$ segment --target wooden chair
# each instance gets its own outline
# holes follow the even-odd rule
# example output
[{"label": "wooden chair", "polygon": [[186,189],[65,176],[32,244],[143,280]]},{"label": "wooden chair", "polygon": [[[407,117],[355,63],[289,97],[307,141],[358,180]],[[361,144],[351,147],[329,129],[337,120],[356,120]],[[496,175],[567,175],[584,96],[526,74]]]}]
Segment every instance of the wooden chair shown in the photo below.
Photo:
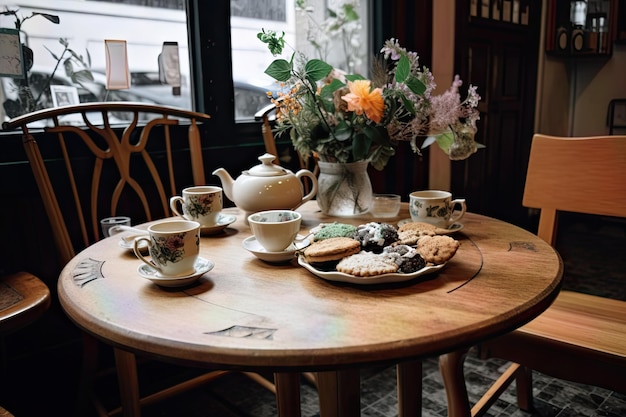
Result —
[{"label": "wooden chair", "polygon": [[[43,315],[49,308],[51,301],[50,292],[48,286],[36,276],[26,272],[20,272],[5,276],[0,278],[0,334],[2,346],[2,368],[0,374],[0,378],[5,382],[6,356],[4,346],[4,337],[9,334],[30,324]],[[11,413],[0,406],[0,417],[12,417]]]},{"label": "wooden chair", "polygon": [[[512,381],[516,379],[519,405],[522,410],[532,409],[532,369],[561,379],[598,386],[626,394],[626,302],[570,291],[562,290],[552,306],[525,326],[496,339],[485,342],[479,347],[488,356],[498,357],[514,362],[508,370],[472,409],[472,416],[481,416]],[[562,138],[536,134],[532,142],[523,200],[523,206],[541,209],[537,235],[554,246],[556,240],[559,211],[626,218],[626,136],[611,136],[576,138]]]},{"label": "wooden chair", "polygon": [[[47,109],[21,116],[4,123],[4,129],[21,129],[24,147],[45,207],[62,264],[67,263],[77,252],[100,238],[100,219],[121,214],[128,215],[137,223],[170,216],[169,199],[187,185],[205,185],[199,123],[210,121],[210,115],[179,109],[139,103],[111,102],[107,103],[91,103]],[[115,348],[118,378],[135,382],[133,392],[120,395],[132,395],[141,406],[155,402],[218,377],[224,372],[212,372],[140,399],[135,356]],[[85,333],[83,365],[85,384],[90,386],[96,373],[97,353],[97,342]],[[139,416],[140,410],[106,410],[96,398],[94,404],[99,414],[104,416],[120,413]],[[33,134],[43,127],[45,135],[38,141]],[[85,126],[76,126],[75,120],[83,121]]]}]

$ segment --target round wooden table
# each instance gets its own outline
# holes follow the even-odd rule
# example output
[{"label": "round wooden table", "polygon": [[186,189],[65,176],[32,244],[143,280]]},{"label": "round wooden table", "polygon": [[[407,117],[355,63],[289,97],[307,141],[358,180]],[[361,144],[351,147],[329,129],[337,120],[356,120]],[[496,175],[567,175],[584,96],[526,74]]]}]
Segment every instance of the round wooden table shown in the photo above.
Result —
[{"label": "round wooden table", "polygon": [[[421,405],[421,358],[461,351],[481,341],[519,327],[545,310],[559,291],[563,263],[553,248],[530,232],[498,220],[470,213],[462,219],[463,229],[453,235],[462,244],[454,257],[441,271],[408,282],[373,285],[346,284],[321,279],[298,265],[295,259],[288,264],[274,265],[260,260],[243,248],[242,241],[251,234],[243,213],[231,207],[226,212],[237,213],[237,221],[219,233],[201,238],[201,256],[215,262],[215,267],[192,286],[185,288],[162,288],[139,276],[137,270],[141,263],[131,252],[119,247],[120,237],[107,238],[82,251],[62,271],[58,284],[60,301],[67,314],[82,329],[116,348],[116,358],[142,353],[180,363],[222,369],[274,372],[280,413],[287,416],[299,415],[299,402],[293,387],[299,372],[316,371],[322,416],[359,416],[358,368],[374,364],[398,364],[400,416],[414,414]],[[340,221],[357,225],[376,220],[368,216],[357,218],[330,218],[320,213],[316,202],[308,202],[297,210],[303,214],[302,233],[322,222]],[[450,415],[469,415],[469,406],[466,398],[454,398]],[[398,217],[384,220],[390,224],[409,217],[406,202]],[[451,383],[460,385],[456,392],[466,393],[461,377]],[[129,404],[123,404],[124,410],[133,409]]]}]

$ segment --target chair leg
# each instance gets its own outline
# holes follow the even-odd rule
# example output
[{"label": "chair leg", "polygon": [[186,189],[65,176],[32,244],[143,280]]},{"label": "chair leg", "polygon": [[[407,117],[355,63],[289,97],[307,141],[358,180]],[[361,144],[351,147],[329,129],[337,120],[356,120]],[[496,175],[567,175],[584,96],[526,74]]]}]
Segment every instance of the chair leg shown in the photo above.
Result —
[{"label": "chair leg", "polygon": [[517,398],[519,409],[529,412],[534,409],[533,402],[532,369],[522,366],[521,365],[516,374]]},{"label": "chair leg", "polygon": [[422,364],[421,360],[412,361],[401,363],[397,365],[398,413],[398,417],[420,417],[422,406]]},{"label": "chair leg", "polygon": [[87,409],[89,402],[89,400],[92,396],[93,387],[98,365],[98,342],[95,338],[83,332],[81,336],[82,346],[82,359],[81,372],[78,389],[78,396],[75,407],[74,416],[78,417],[83,416],[87,413]]},{"label": "chair leg", "polygon": [[468,350],[461,350],[442,355],[439,357],[439,365],[441,374],[443,379],[446,392],[448,407],[448,417],[469,417],[471,414],[463,370],[464,360]]}]

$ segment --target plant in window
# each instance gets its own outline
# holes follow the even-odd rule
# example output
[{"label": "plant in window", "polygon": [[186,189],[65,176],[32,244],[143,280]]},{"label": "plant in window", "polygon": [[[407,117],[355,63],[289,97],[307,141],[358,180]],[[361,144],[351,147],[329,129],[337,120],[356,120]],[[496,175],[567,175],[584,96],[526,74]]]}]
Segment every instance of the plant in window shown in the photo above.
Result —
[{"label": "plant in window", "polygon": [[[467,98],[462,100],[459,91],[462,82],[457,75],[449,90],[438,96],[431,94],[436,85],[432,74],[428,68],[420,66],[418,54],[401,47],[398,41],[392,38],[383,45],[380,56],[374,63],[371,80],[357,74],[347,74],[318,59],[307,59],[302,53],[294,52],[289,60],[275,59],[264,72],[285,86],[273,102],[277,108],[277,133],[288,132],[296,149],[305,157],[315,155],[320,161],[341,162],[369,161],[374,168],[382,170],[395,153],[395,147],[399,142],[408,141],[415,152],[419,153],[418,139],[424,139],[421,148],[436,143],[452,159],[466,159],[481,146],[474,141],[479,114],[477,106],[480,99],[475,86],[469,86]],[[273,55],[281,54],[285,41],[273,31],[263,31],[257,35],[261,41],[267,43]]]},{"label": "plant in window", "polygon": [[[63,48],[60,54],[54,52],[46,47],[56,62],[55,66],[42,84],[37,86],[39,92],[35,98],[33,94],[28,75],[24,79],[15,79],[14,86],[17,94],[15,99],[11,98],[5,100],[3,104],[6,114],[11,118],[43,108],[50,100],[50,84],[59,67],[62,66],[67,76],[76,84],[82,85],[85,81],[93,81],[93,76],[90,70],[91,60],[87,50],[85,58],[70,48],[68,40],[60,37],[59,42]],[[24,22],[34,17],[40,16],[55,24],[59,24],[60,20],[58,16],[45,13],[35,12],[28,16],[18,16],[18,10],[11,10],[7,8],[0,12],[1,15],[15,16],[15,28],[21,32]],[[34,60],[33,51],[26,45],[22,43],[22,57],[27,75],[32,68]]]},{"label": "plant in window", "polygon": [[317,57],[329,63],[329,56],[332,52],[333,47],[340,45],[341,66],[350,73],[360,66],[363,61],[361,52],[362,48],[360,33],[362,28],[358,12],[359,4],[358,0],[345,1],[334,8],[330,7],[326,9],[327,17],[320,23],[313,17],[314,9],[307,0],[296,0],[296,11],[307,18],[308,24],[307,39],[316,52]]}]

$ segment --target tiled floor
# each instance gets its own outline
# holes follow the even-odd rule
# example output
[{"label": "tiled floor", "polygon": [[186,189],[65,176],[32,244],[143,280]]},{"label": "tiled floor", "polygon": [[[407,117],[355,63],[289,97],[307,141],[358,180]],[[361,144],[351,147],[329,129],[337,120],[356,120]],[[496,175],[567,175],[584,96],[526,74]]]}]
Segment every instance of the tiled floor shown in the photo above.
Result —
[{"label": "tiled floor", "polygon": [[[38,340],[23,334],[17,335],[22,345],[17,346],[7,341],[9,359],[5,373],[0,379],[0,403],[19,417],[36,417],[52,415],[71,415],[75,398],[80,352],[76,337],[72,343],[52,347],[36,358],[27,353]],[[623,271],[626,271],[626,223],[609,220],[591,220],[575,216],[562,219],[560,237],[557,245],[566,265],[565,287],[626,300],[626,288]],[[275,398],[272,393],[241,374],[231,373],[193,391],[186,393],[143,410],[143,417],[183,416],[188,417],[263,417],[276,416]],[[510,387],[491,408],[486,416],[539,417],[597,416],[626,417],[626,394],[614,393],[603,389],[570,383],[535,373],[534,380],[535,411],[531,413],[521,412],[516,404],[514,386]],[[362,370],[361,404],[363,417],[383,417],[398,416],[394,366],[385,368]],[[507,365],[498,359],[480,360],[472,349],[466,361],[465,374],[471,403],[475,402]],[[436,359],[430,358],[424,361],[423,386],[423,417],[447,416],[445,396]],[[303,417],[313,417],[319,414],[316,390],[303,378],[301,387]],[[142,387],[160,380],[179,368],[158,364],[145,367],[147,374],[142,375]],[[53,320],[39,325],[44,332],[66,332],[77,337],[78,333],[63,317],[54,316]],[[104,387],[105,392],[115,395],[115,379],[111,375]],[[584,279],[592,270],[597,279],[590,281]]]}]

